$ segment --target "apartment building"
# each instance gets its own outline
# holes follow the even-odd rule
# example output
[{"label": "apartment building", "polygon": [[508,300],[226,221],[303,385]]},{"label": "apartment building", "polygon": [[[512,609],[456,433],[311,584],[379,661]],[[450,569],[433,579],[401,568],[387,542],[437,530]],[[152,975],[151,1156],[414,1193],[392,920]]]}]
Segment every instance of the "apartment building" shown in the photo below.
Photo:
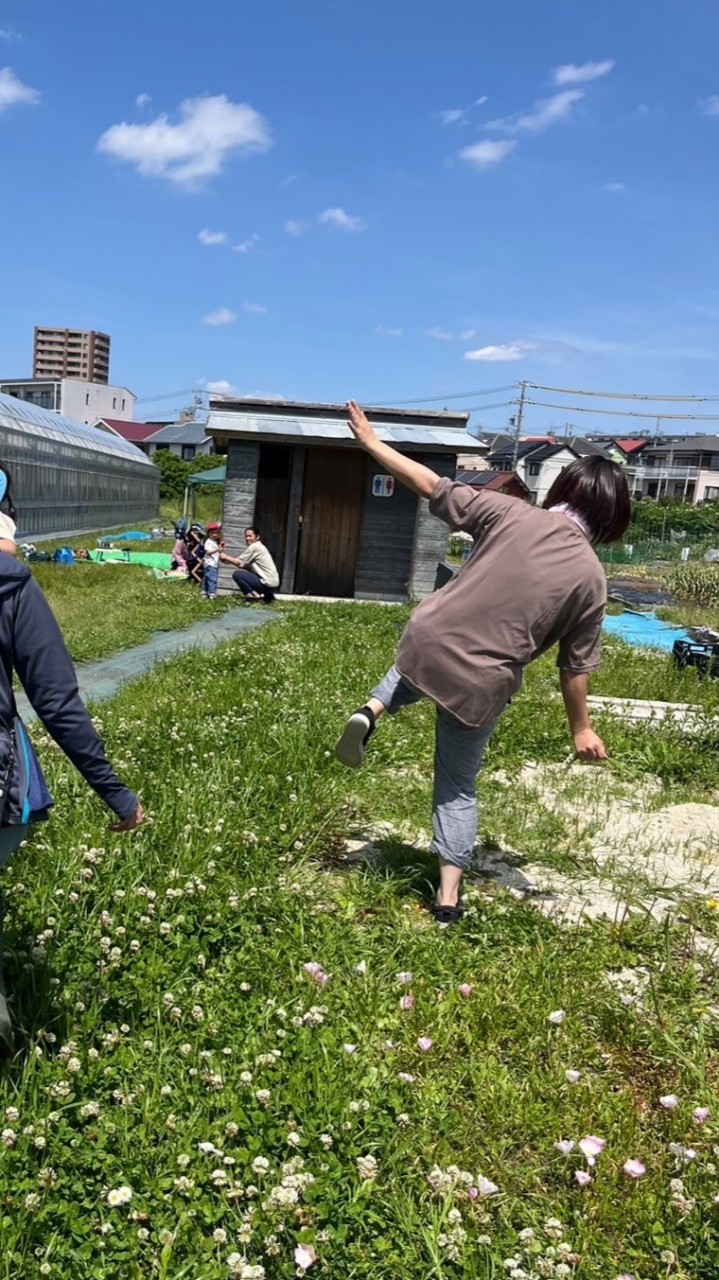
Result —
[{"label": "apartment building", "polygon": [[0,393],[11,396],[42,409],[48,410],[87,425],[94,425],[98,420],[109,416],[127,421],[132,420],[136,398],[127,388],[68,378],[44,379],[0,379]]},{"label": "apartment building", "polygon": [[110,336],[101,332],[70,329],[36,327],[34,331],[33,362],[33,379],[62,379],[66,378],[95,383],[108,384],[110,363]]}]

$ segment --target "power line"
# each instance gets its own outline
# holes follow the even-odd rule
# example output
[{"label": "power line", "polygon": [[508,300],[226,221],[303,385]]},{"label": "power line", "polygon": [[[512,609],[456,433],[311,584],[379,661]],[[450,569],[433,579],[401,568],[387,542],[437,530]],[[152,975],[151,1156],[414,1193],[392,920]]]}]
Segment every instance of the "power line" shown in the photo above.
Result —
[{"label": "power line", "polygon": [[486,389],[460,393],[421,398],[403,399],[397,399],[390,397],[377,399],[371,403],[378,405],[387,405],[387,407],[398,407],[450,401],[474,397],[474,396],[495,394],[517,389],[518,383],[513,383]]},{"label": "power line", "polygon": [[593,408],[527,400],[526,403],[538,407],[545,407],[563,410],[570,413],[587,413],[595,415],[618,416],[623,418],[630,417],[650,419],[656,422],[667,420],[694,421],[719,421],[719,415],[703,414],[680,414],[644,413],[633,410],[620,410]]},{"label": "power line", "polygon": [[719,395],[711,395],[707,396],[691,395],[686,396],[607,392],[570,389],[548,386],[527,382],[526,385],[532,389],[565,395],[574,395],[612,399],[621,399],[666,402],[702,402],[719,401]]}]

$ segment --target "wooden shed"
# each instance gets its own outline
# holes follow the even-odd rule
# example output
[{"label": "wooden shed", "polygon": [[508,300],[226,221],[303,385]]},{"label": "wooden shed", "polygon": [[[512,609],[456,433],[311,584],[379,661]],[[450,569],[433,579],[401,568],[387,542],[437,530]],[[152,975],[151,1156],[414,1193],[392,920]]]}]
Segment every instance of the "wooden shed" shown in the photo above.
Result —
[{"label": "wooden shed", "polygon": [[[348,428],[345,406],[246,399],[211,399],[207,430],[219,452],[228,454],[222,530],[231,555],[243,546],[244,528],[257,525],[279,568],[282,593],[340,598],[397,601],[423,597],[433,590],[437,563],[446,552],[448,528],[429,514],[428,505],[390,477],[356,444]],[[459,456],[476,452],[476,442],[466,431],[468,414],[371,408],[367,413],[381,439],[444,476],[455,477]],[[231,571],[221,572],[220,590],[231,589]]]}]

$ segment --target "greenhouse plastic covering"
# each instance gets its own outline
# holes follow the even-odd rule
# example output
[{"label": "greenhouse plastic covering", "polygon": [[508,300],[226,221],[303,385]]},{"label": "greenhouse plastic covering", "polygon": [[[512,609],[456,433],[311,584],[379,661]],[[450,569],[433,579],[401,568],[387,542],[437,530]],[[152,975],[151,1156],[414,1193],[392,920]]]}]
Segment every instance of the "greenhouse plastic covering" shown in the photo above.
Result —
[{"label": "greenhouse plastic covering", "polygon": [[0,426],[20,433],[57,441],[64,444],[70,444],[108,455],[125,458],[133,462],[153,466],[151,460],[138,448],[120,437],[96,427],[89,426],[10,396],[0,393]]}]

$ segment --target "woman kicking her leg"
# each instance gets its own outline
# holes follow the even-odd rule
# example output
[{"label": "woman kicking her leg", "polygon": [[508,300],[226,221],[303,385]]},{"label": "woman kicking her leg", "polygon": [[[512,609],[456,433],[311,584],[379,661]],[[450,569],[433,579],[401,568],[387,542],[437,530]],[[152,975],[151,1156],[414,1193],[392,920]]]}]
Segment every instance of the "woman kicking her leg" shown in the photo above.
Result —
[{"label": "woman kicking her leg", "polygon": [[585,761],[606,759],[605,746],[591,728],[587,708],[588,674],[599,667],[601,631],[606,605],[606,577],[591,546],[616,541],[625,532],[631,514],[627,482],[619,466],[600,456],[583,457],[567,466],[555,480],[541,509],[515,499],[453,482],[380,441],[361,409],[349,402],[349,426],[356,440],[385,470],[428,502],[431,512],[454,529],[468,532],[475,539],[472,553],[449,584],[417,606],[402,636],[395,663],[364,705],[350,717],[336,747],[337,758],[348,767],[359,767],[377,720],[426,697],[437,705],[431,845],[440,862],[440,884],[433,911],[439,923],[452,924],[461,918],[460,883],[471,861],[477,830],[475,786],[484,751],[500,714],[521,687],[523,668],[557,643],[560,684],[576,754]]}]

